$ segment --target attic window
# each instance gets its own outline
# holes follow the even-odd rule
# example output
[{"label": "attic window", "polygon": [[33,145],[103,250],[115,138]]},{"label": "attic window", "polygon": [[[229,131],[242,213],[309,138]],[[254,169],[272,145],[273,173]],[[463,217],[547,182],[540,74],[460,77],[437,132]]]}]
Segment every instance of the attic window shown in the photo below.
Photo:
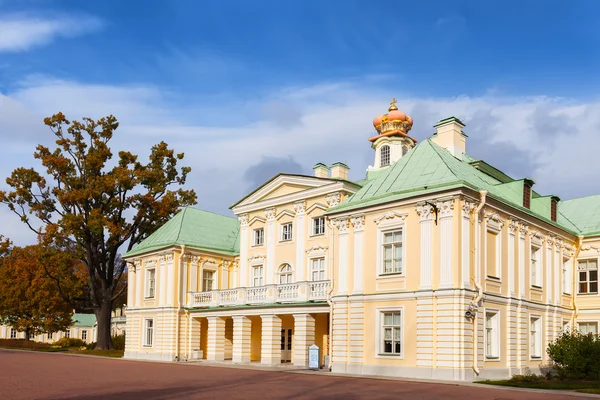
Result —
[{"label": "attic window", "polygon": [[383,145],[385,146],[382,146],[380,151],[381,161],[381,167],[389,166],[390,164],[390,147],[387,145]]},{"label": "attic window", "polygon": [[523,205],[524,207],[529,209],[530,208],[531,196],[531,185],[527,180],[524,184],[523,193]]}]

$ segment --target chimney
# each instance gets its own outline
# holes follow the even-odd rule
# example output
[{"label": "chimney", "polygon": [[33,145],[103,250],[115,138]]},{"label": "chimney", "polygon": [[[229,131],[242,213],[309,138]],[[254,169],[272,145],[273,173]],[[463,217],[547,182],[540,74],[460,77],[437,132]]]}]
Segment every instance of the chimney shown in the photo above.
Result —
[{"label": "chimney", "polygon": [[339,162],[337,162],[331,165],[331,178],[336,179],[348,180],[348,174],[349,168],[346,164]]},{"label": "chimney", "polygon": [[531,188],[535,182],[531,179],[525,178],[524,180],[523,195],[523,206],[526,208],[530,209],[531,203]]},{"label": "chimney", "polygon": [[315,177],[324,178],[329,178],[329,169],[325,164],[321,163],[317,163],[313,168]]},{"label": "chimney", "polygon": [[466,126],[457,117],[449,117],[438,122],[434,127],[436,131],[432,138],[433,142],[449,151],[453,156],[461,160],[466,151],[466,140],[467,136],[461,130]]},{"label": "chimney", "polygon": [[561,199],[557,196],[552,196],[551,199],[551,219],[553,222],[557,222],[557,209],[558,203],[560,200]]}]

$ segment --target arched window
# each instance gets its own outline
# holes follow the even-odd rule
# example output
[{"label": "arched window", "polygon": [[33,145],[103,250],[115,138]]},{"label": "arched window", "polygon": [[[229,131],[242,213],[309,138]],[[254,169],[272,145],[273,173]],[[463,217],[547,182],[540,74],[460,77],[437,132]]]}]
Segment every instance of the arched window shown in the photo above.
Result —
[{"label": "arched window", "polygon": [[381,167],[384,167],[390,165],[390,147],[387,145],[383,145],[385,146],[382,146],[380,151]]},{"label": "arched window", "polygon": [[402,154],[403,156],[407,153],[409,149],[408,146],[404,145],[402,147]]},{"label": "arched window", "polygon": [[279,283],[281,284],[285,284],[292,283],[293,275],[293,273],[292,268],[290,264],[285,263],[280,266],[279,271]]}]

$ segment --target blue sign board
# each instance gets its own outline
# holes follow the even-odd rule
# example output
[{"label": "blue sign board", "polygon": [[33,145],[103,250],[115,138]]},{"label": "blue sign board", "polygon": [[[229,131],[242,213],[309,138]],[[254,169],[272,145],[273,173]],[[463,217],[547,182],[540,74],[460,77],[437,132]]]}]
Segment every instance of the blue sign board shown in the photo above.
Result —
[{"label": "blue sign board", "polygon": [[320,367],[320,348],[314,344],[308,347],[308,368],[314,370],[318,370]]}]

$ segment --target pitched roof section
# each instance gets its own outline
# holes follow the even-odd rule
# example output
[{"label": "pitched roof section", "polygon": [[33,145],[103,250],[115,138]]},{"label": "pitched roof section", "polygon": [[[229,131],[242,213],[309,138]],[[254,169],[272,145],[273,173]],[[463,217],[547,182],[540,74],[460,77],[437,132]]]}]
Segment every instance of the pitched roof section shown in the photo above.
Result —
[{"label": "pitched roof section", "polygon": [[522,180],[505,182],[510,178],[496,173],[491,175],[484,172],[479,168],[471,164],[474,160],[467,156],[464,161],[458,159],[428,138],[416,146],[386,171],[375,178],[365,183],[361,189],[338,206],[331,209],[328,213],[335,213],[389,202],[460,187],[468,187],[475,190],[488,190],[488,196],[526,213],[534,216],[550,224],[557,225],[573,234],[578,234],[579,230],[570,220],[559,212],[557,224],[551,221],[549,212],[542,214],[535,211],[546,211],[543,207],[532,210],[522,206]]},{"label": "pitched roof section", "polygon": [[585,197],[562,201],[559,202],[558,207],[560,214],[562,215],[578,227],[582,234],[586,236],[593,236],[600,235],[600,195],[594,195]]},{"label": "pitched roof section", "polygon": [[72,317],[73,325],[71,326],[80,327],[93,327],[96,323],[96,318],[95,314],[74,313]]},{"label": "pitched roof section", "polygon": [[186,207],[123,257],[129,257],[173,246],[184,245],[191,248],[227,255],[234,256],[239,254],[239,223],[237,219],[189,207]]}]

